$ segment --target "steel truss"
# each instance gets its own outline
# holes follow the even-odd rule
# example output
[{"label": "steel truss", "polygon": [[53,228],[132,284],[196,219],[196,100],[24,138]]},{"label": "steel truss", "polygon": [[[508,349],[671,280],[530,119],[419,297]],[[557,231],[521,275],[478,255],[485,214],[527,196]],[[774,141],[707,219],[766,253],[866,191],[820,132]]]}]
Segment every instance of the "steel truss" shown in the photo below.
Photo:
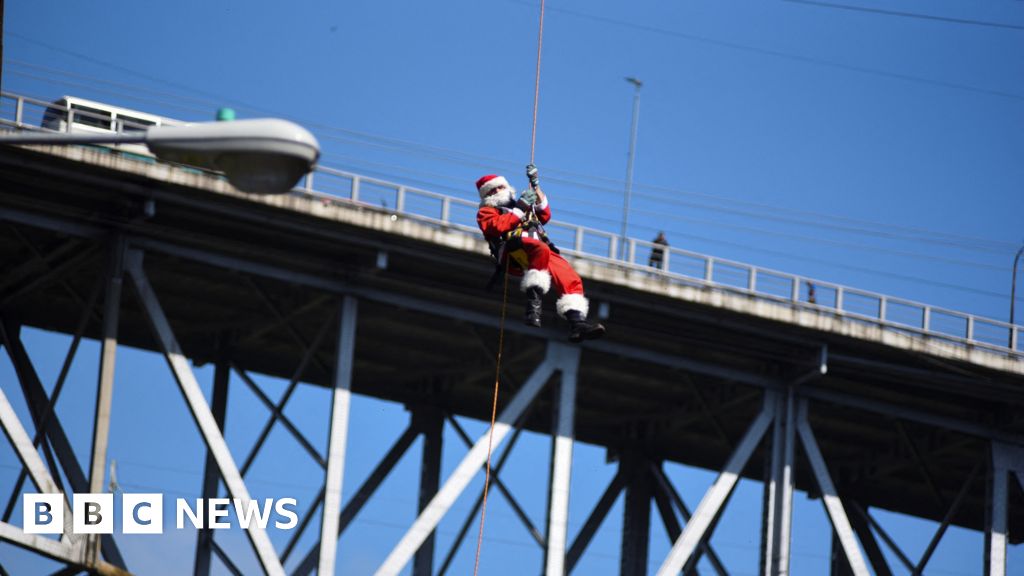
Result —
[{"label": "steel truss", "polygon": [[[973,482],[987,477],[989,518],[985,551],[986,575],[1005,576],[1010,478],[1024,486],[1024,446],[994,431],[870,401],[857,401],[804,385],[827,372],[827,352],[823,347],[820,366],[789,383],[723,366],[602,341],[591,348],[677,369],[745,383],[763,391],[763,405],[692,513],[664,471],[662,462],[638,450],[620,453],[618,470],[576,535],[569,535],[568,518],[580,349],[548,339],[542,359],[502,409],[493,429],[493,449],[506,445],[492,470],[496,493],[505,498],[544,553],[544,575],[571,574],[619,495],[626,494],[620,573],[641,574],[647,567],[651,501],[673,543],[657,574],[694,573],[701,558],[706,558],[717,575],[729,573],[709,541],[728,499],[758,446],[768,444],[762,538],[762,573],[768,576],[789,574],[797,447],[801,445],[834,532],[838,569],[854,575],[891,574],[875,535],[915,574],[921,574]],[[273,328],[289,332],[304,354],[280,402],[273,402],[232,355],[227,340],[217,349],[212,404],[207,402],[144,268],[144,250],[162,250],[258,276],[297,279],[286,271],[214,254],[116,235],[108,239],[109,264],[88,297],[75,296],[83,305],[80,322],[52,393],[48,396],[23,346],[14,317],[0,321],[0,341],[10,358],[31,413],[33,435],[18,417],[9,402],[10,386],[0,387],[0,423],[24,467],[0,523],[0,539],[67,564],[66,573],[125,574],[126,566],[113,537],[85,538],[67,533],[57,540],[27,534],[9,521],[26,478],[42,493],[104,492],[123,277],[128,277],[207,448],[203,497],[216,496],[219,483],[244,505],[251,499],[244,478],[274,425],[280,423],[325,471],[319,495],[308,504],[291,539],[279,554],[263,529],[251,524],[246,533],[264,574],[279,575],[318,513],[321,521],[319,542],[307,551],[292,574],[335,573],[338,539],[418,437],[424,437],[419,496],[419,514],[376,572],[380,575],[396,575],[412,563],[414,575],[446,574],[482,504],[480,496],[442,562],[435,562],[434,530],[485,465],[489,437],[469,438],[452,414],[437,406],[413,406],[409,424],[348,502],[342,500],[359,302],[368,300],[416,307],[435,314],[493,328],[497,319],[401,295],[373,292],[327,278],[298,277],[334,294],[338,313],[324,322],[311,342],[290,326],[290,315],[264,299],[277,321]],[[967,476],[957,497],[948,503],[947,513],[924,555],[913,563],[863,506],[839,493],[810,423],[812,402],[846,402],[852,406],[902,419],[976,434],[990,443],[989,455]],[[531,410],[548,384],[555,388],[551,455],[546,520],[538,528],[499,476]],[[80,464],[54,410],[87,323],[96,319],[95,306],[103,298],[101,353],[89,474]],[[285,406],[310,364],[332,369],[316,355],[332,330],[337,330],[328,448],[322,455],[284,413]],[[224,439],[228,386],[232,370],[271,412],[256,444],[239,465]],[[447,422],[470,449],[452,474],[442,482],[439,474],[443,423]],[[214,555],[234,574],[242,573],[209,531],[199,531],[194,573],[208,575]],[[35,260],[49,261],[37,251]]]}]

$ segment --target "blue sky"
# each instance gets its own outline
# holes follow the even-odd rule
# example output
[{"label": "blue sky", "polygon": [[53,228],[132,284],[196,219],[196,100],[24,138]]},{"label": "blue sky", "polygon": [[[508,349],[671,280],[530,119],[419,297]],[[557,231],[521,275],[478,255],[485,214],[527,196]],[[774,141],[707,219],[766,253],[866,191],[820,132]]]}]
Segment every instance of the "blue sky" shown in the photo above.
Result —
[{"label": "blue sky", "polygon": [[[622,79],[630,75],[644,80],[629,234],[647,240],[663,229],[674,246],[1004,320],[1008,315],[1011,259],[1024,240],[1024,67],[1024,3],[1015,0],[859,1],[856,6],[927,16],[915,17],[780,0],[747,0],[619,3],[551,0],[547,4],[535,157],[557,219],[616,232],[620,227],[633,88]],[[7,0],[4,18],[3,90],[49,100],[68,93],[186,120],[211,120],[218,106],[232,106],[241,117],[284,116],[309,126],[324,147],[322,164],[473,199],[473,183],[482,173],[505,172],[522,187],[521,168],[529,160],[539,4],[523,0],[429,3],[396,0],[343,2],[70,2]],[[111,446],[124,482],[193,496],[199,490],[202,451],[183,409],[160,412],[159,438]],[[126,350],[119,365],[114,437],[131,438],[151,423],[154,406],[182,404],[161,360]],[[341,554],[351,574],[379,562],[408,520],[415,464],[410,458],[390,481],[386,499],[366,509],[358,534],[342,540]],[[279,429],[270,438],[274,455],[252,470],[254,492],[312,497],[317,471]],[[405,424],[402,409],[359,398],[352,429],[374,430],[346,470],[346,489],[354,489]],[[536,555],[525,533],[510,516],[488,524],[493,574]],[[818,502],[798,502],[795,574],[820,574],[824,549],[810,545],[823,520]],[[92,406],[94,349],[87,348],[76,365],[79,375],[61,415],[77,429],[84,455],[92,425],[76,406]],[[578,448],[576,477],[599,478],[594,486],[574,485],[574,510],[583,516],[613,473],[599,450]],[[262,407],[236,384],[228,427],[229,442],[244,453],[261,423]],[[175,535],[156,540],[136,536],[126,548],[157,551],[170,574],[190,566],[192,539]],[[980,573],[980,536],[953,532],[944,546],[948,574]],[[720,554],[728,550],[740,573],[755,573],[757,535],[723,520]],[[324,391],[303,389],[288,407],[315,440],[324,441]],[[33,332],[30,351],[55,375],[67,340]],[[616,564],[616,535],[605,531],[587,559],[592,574]],[[543,522],[543,490],[523,474],[519,488]],[[694,506],[710,475],[679,470]],[[909,519],[889,518],[912,550],[923,530]],[[523,463],[544,457],[546,441],[537,437],[521,446]],[[755,487],[743,487],[729,509],[760,505]],[[448,470],[460,458],[461,444],[452,437],[445,457]],[[244,561],[249,555],[242,536],[224,536]],[[668,544],[652,537],[652,563],[657,566]],[[7,491],[16,471],[0,467],[0,490]],[[11,391],[9,363],[0,357],[5,392]],[[0,462],[13,465],[13,454],[4,446]],[[517,452],[508,466],[514,485]],[[267,382],[280,395],[283,383]],[[25,574],[37,566],[25,558]]]}]

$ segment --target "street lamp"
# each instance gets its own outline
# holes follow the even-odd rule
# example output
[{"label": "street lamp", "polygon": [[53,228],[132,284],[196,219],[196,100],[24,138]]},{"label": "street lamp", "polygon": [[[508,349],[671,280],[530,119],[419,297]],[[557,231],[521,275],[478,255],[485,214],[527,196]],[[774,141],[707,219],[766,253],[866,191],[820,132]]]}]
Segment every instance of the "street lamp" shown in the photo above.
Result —
[{"label": "street lamp", "polygon": [[1024,245],[1017,251],[1015,256],[1012,271],[1011,293],[1010,302],[1010,309],[1009,322],[1012,326],[1014,324],[1015,294],[1016,289],[1017,271],[1018,263],[1024,251]]},{"label": "street lamp", "polygon": [[628,259],[627,249],[628,243],[627,238],[628,220],[633,174],[633,167],[638,126],[641,81],[632,77],[628,77],[624,79],[635,87],[632,119],[631,132],[627,165],[626,184],[624,198],[624,204],[622,228],[621,234],[622,240],[622,260]]},{"label": "street lamp", "polygon": [[180,126],[155,126],[139,132],[100,134],[58,133],[24,133],[0,136],[0,144],[48,144],[55,145],[144,143],[158,159],[224,172],[229,182],[239,189],[248,192],[264,194],[284,193],[290,190],[302,176],[309,172],[319,156],[319,144],[312,134],[297,124],[282,119],[253,119],[228,122],[197,123]]}]

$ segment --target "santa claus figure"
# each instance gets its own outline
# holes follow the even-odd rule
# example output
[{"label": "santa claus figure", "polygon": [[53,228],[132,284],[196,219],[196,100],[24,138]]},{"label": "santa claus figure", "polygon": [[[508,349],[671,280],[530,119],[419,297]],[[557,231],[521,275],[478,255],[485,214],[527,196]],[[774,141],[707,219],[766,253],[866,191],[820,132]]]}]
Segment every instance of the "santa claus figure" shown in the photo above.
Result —
[{"label": "santa claus figure", "polygon": [[487,175],[479,179],[476,184],[481,201],[477,216],[477,222],[501,269],[522,278],[520,285],[527,298],[525,324],[535,327],[541,327],[542,297],[553,287],[558,295],[555,311],[570,323],[569,340],[573,342],[598,338],[604,335],[606,329],[600,324],[586,321],[589,306],[580,277],[546,237],[542,226],[551,219],[551,212],[547,197],[539,187],[536,168],[530,165],[526,171],[532,185],[516,200],[516,191],[503,176]]}]

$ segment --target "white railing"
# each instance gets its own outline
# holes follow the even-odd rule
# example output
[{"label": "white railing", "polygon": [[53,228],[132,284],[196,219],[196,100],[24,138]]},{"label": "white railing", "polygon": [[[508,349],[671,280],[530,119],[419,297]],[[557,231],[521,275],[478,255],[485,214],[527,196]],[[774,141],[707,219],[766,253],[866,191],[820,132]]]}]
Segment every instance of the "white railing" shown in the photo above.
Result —
[{"label": "white railing", "polygon": [[[878,326],[886,330],[938,339],[960,346],[981,348],[1022,358],[1020,339],[1022,326],[970,314],[751,265],[632,238],[626,238],[624,258],[616,250],[622,244],[620,235],[583,226],[554,221],[547,226],[548,234],[563,252],[599,265],[647,275],[665,282],[714,289],[803,308],[830,312],[842,317]],[[315,196],[324,201],[343,202],[475,236],[480,233],[475,225],[476,202],[326,167],[316,167],[293,192]],[[16,129],[40,129],[40,121],[51,103],[0,92],[0,125]],[[647,265],[654,249],[664,250],[660,268]]]},{"label": "white railing", "polygon": [[[114,126],[113,132],[122,132],[126,130],[139,131],[147,129],[149,125],[122,119],[115,114],[107,114],[85,110],[67,105],[62,105],[0,91],[0,126],[15,129],[44,130],[57,131],[51,128],[44,128],[44,123],[60,127],[60,131],[71,132],[76,121],[82,119],[91,120],[95,124],[101,123]],[[93,132],[104,130],[94,126],[88,129]],[[114,112],[121,113],[119,108]]]},{"label": "white railing", "polygon": [[[616,248],[622,244],[620,235],[583,226],[554,221],[547,226],[548,233],[563,252],[605,266],[647,274],[669,282],[717,289],[811,309],[828,310],[844,317],[873,324],[889,330],[938,338],[961,345],[979,347],[1024,356],[1018,349],[1021,326],[961,312],[720,258],[672,247],[664,247],[661,268],[645,265],[657,244],[633,238],[627,238],[625,258],[620,258]],[[331,168],[319,167],[300,186],[301,191],[329,201],[341,201],[418,220],[476,236],[479,232],[476,226],[464,224],[474,222],[478,203]]]}]

